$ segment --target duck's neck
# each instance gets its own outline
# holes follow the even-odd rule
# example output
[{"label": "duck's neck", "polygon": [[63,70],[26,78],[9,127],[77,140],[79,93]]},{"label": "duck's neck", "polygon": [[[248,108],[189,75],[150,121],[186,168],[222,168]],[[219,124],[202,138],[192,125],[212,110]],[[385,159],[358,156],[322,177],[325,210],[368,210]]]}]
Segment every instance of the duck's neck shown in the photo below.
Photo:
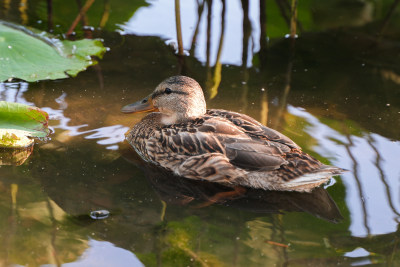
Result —
[{"label": "duck's neck", "polygon": [[160,109],[161,114],[161,118],[160,120],[163,125],[168,125],[180,123],[183,123],[192,119],[200,117],[204,115],[206,111],[206,107],[196,107],[198,108],[185,109],[181,111],[177,112],[172,111],[168,109]]}]

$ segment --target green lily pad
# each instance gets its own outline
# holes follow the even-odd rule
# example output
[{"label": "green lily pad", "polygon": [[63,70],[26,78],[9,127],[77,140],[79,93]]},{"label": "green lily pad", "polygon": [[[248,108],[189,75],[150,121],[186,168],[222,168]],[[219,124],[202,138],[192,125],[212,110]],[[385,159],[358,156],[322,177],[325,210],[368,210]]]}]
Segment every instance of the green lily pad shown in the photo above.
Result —
[{"label": "green lily pad", "polygon": [[13,78],[21,79],[30,82],[42,80],[67,78],[71,76],[76,76],[79,72],[85,70],[87,67],[98,63],[90,57],[92,56],[102,57],[106,50],[101,41],[85,39],[77,41],[60,40],[50,36],[46,33],[37,33],[37,31],[26,28],[22,26],[0,21],[0,81],[4,81]]},{"label": "green lily pad", "polygon": [[[4,139],[9,145],[10,141],[10,137],[14,135],[18,136],[39,137],[45,137],[49,134],[48,123],[48,114],[44,111],[36,107],[34,107],[23,104],[0,101],[0,133],[5,133],[1,135],[6,135]],[[1,136],[0,142],[3,138]]]}]

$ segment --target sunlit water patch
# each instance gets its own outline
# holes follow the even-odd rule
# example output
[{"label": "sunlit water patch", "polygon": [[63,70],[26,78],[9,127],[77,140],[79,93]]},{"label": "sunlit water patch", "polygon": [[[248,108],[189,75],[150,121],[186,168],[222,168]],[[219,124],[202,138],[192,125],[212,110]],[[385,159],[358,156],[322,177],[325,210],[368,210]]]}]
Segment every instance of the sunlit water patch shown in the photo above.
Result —
[{"label": "sunlit water patch", "polygon": [[104,241],[100,241],[93,239],[89,239],[88,243],[89,247],[82,255],[79,259],[74,262],[70,263],[63,264],[63,266],[72,267],[80,267],[84,266],[89,267],[107,267],[111,266],[120,267],[128,266],[135,267],[142,267],[144,266],[136,256],[131,252],[127,250],[117,247],[111,243]]},{"label": "sunlit water patch", "polygon": [[[170,16],[174,11],[174,2],[168,1],[152,1],[150,6],[141,8],[134,14],[130,20],[121,26],[121,34],[128,34],[158,36],[166,40],[172,40],[177,43],[174,17]],[[204,64],[207,60],[206,48],[207,40],[207,8],[205,4],[203,15],[199,18],[197,12],[197,3],[193,0],[181,1],[181,12],[183,43],[185,48],[189,50],[192,46],[196,47],[194,56]],[[243,16],[243,12],[240,1],[227,1],[226,16],[226,26],[221,57],[221,63],[225,64],[242,65]],[[211,21],[212,25],[211,38],[211,52],[210,56],[212,60],[211,64],[215,65],[215,60],[217,56],[221,32],[221,17],[222,5],[221,1],[213,1],[213,15]],[[259,43],[254,41],[259,39],[259,24],[257,23],[259,16],[258,1],[249,1],[249,7],[251,26],[251,30],[252,50],[247,52],[251,54],[259,49]],[[195,28],[200,18],[199,32],[197,38],[196,43],[192,44],[193,37],[195,33]],[[250,55],[246,64],[251,67],[252,63]],[[159,18],[154,21],[154,17]]]},{"label": "sunlit water patch", "polygon": [[307,120],[311,125],[304,130],[319,142],[313,149],[319,154],[329,158],[333,165],[339,166],[350,171],[341,176],[344,184],[346,185],[346,201],[351,214],[351,224],[350,229],[353,236],[365,236],[395,232],[400,218],[400,205],[398,201],[400,197],[400,182],[399,180],[400,174],[398,166],[398,155],[400,155],[400,142],[390,140],[377,134],[372,134],[364,133],[362,137],[351,135],[346,136],[339,132],[323,124],[315,117],[303,109],[291,106],[287,109],[292,114]]}]

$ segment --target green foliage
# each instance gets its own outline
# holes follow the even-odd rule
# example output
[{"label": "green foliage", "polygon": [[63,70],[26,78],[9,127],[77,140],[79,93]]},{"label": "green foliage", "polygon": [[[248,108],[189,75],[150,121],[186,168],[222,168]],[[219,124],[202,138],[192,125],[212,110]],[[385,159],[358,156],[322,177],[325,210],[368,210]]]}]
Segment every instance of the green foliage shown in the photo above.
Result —
[{"label": "green foliage", "polygon": [[70,76],[76,76],[79,72],[84,70],[89,66],[96,64],[97,62],[91,59],[91,56],[101,57],[105,53],[106,49],[99,40],[61,41],[51,37],[46,34],[38,34],[26,28],[12,24],[6,23],[0,21],[0,32],[2,32],[0,39],[0,81],[16,78],[32,82],[40,80],[55,79],[66,78]]},{"label": "green foliage", "polygon": [[[139,8],[150,5],[144,0],[135,0],[133,1],[117,0],[111,1],[95,1],[86,14],[88,25],[108,31],[114,31],[118,29],[120,25],[128,21]],[[53,30],[57,33],[66,33],[72,22],[79,12],[79,8],[76,2],[60,0],[53,0],[53,24],[58,26]],[[47,25],[47,20],[48,18],[46,1],[37,0],[33,0],[30,5],[36,16],[43,22],[42,25]],[[77,27],[76,30],[78,34],[82,32],[81,27]]]}]

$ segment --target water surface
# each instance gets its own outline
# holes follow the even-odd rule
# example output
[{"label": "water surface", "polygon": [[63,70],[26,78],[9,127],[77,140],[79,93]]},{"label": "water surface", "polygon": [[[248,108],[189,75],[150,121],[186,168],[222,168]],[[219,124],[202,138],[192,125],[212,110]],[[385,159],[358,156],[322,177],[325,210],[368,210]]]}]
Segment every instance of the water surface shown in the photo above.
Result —
[{"label": "water surface", "polygon": [[[394,266],[399,263],[400,175],[400,39],[398,10],[385,22],[391,2],[351,2],[347,5],[340,1],[329,1],[324,5],[316,1],[300,2],[298,38],[294,41],[284,37],[289,31],[277,2],[261,1],[226,1],[225,25],[221,23],[222,2],[214,1],[211,9],[213,16],[207,19],[208,5],[204,5],[197,36],[195,32],[199,18],[196,1],[181,1],[183,38],[187,56],[178,58],[172,46],[176,42],[173,2],[157,1],[120,1],[118,7],[107,1],[94,4],[88,15],[89,25],[96,27],[91,36],[102,38],[109,50],[99,64],[73,78],[33,83],[18,81],[0,83],[0,99],[39,106],[50,114],[50,125],[53,131],[48,142],[38,141],[30,158],[22,166],[0,166],[0,235],[1,241],[0,264],[6,266],[268,266],[277,265],[313,266],[386,264]],[[178,73],[196,78],[204,88],[209,108],[221,108],[245,113],[289,136],[307,152],[325,163],[348,169],[347,173],[335,177],[330,184],[310,194],[268,192],[253,190],[242,198],[211,205],[206,200],[215,193],[226,190],[216,185],[176,178],[143,163],[124,141],[124,133],[143,116],[120,114],[120,108],[149,94],[161,80]],[[22,9],[13,1],[1,1],[0,18],[47,31],[46,1],[27,2],[27,10]],[[54,0],[53,29],[55,34],[66,32],[78,9],[74,4],[66,5]],[[90,211],[107,210],[111,214],[104,220],[91,219]],[[112,11],[106,24],[97,29],[108,4]],[[86,34],[78,29],[78,37]]]}]

